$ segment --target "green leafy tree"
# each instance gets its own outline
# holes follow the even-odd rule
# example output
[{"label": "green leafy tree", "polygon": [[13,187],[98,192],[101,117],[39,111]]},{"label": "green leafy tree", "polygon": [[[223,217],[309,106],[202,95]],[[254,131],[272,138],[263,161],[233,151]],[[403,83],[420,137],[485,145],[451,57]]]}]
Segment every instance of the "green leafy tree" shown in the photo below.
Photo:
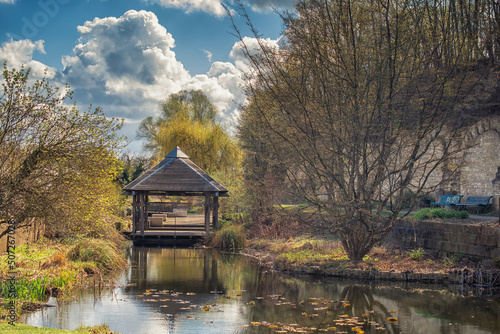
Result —
[{"label": "green leafy tree", "polygon": [[[115,223],[119,221],[125,201],[125,197],[121,196],[121,186],[115,182],[120,169],[120,161],[106,152],[92,151],[93,158],[85,161],[80,161],[79,171],[73,175],[73,179],[58,190],[56,203],[52,204],[49,212],[45,213],[44,221],[46,225],[46,235],[52,237],[80,236],[102,238],[112,238],[116,234]],[[102,160],[101,164],[97,165],[95,160]]]},{"label": "green leafy tree", "polygon": [[[242,113],[239,135],[246,154],[246,165],[254,169],[247,174],[247,184],[259,186],[267,191],[269,199],[279,204],[285,193],[288,198],[299,198],[314,210],[314,221],[321,227],[339,236],[351,260],[360,261],[394,226],[403,207],[412,205],[418,196],[448,184],[458,169],[464,151],[471,145],[466,136],[466,125],[473,121],[467,109],[474,86],[492,72],[491,64],[498,63],[498,22],[472,10],[472,2],[384,0],[298,0],[296,4],[296,14],[283,15],[286,39],[281,48],[271,47],[259,39],[261,53],[244,50],[253,68],[247,75],[247,94],[249,102]],[[484,7],[491,13],[499,9],[488,2],[477,1],[473,4]],[[235,25],[235,30],[244,46],[246,42]],[[441,181],[429,182],[430,177],[438,175]],[[474,15],[477,26],[472,25],[468,19]],[[242,6],[240,13],[248,18]],[[488,43],[495,45],[492,50]]]},{"label": "green leafy tree", "polygon": [[[115,119],[108,120],[99,108],[80,113],[74,106],[64,104],[71,98],[72,93],[67,86],[62,90],[51,86],[46,79],[29,82],[30,71],[23,69],[8,69],[4,62],[2,89],[0,99],[0,236],[6,234],[9,224],[14,224],[18,227],[32,223],[33,219],[48,225],[57,223],[69,227],[89,221],[93,211],[100,209],[109,204],[94,200],[101,196],[110,196],[110,176],[115,174],[118,164],[115,154],[121,146],[122,140],[115,132],[121,127],[121,122]],[[83,220],[73,222],[72,214],[80,209],[79,217],[87,217]],[[80,203],[87,203],[77,209]]]},{"label": "green leafy tree", "polygon": [[231,167],[238,163],[239,153],[237,145],[217,119],[217,110],[202,91],[196,91],[190,90],[171,95],[167,100],[161,103],[162,114],[156,119],[149,117],[143,120],[138,130],[138,137],[146,140],[145,148],[155,154],[156,160],[160,160],[178,145],[195,162],[203,169],[212,170],[219,170]]},{"label": "green leafy tree", "polygon": [[148,165],[148,158],[141,156],[132,156],[128,154],[124,154],[121,158],[121,165],[120,172],[117,176],[116,180],[122,187],[126,185],[134,180],[142,174],[147,169]]}]

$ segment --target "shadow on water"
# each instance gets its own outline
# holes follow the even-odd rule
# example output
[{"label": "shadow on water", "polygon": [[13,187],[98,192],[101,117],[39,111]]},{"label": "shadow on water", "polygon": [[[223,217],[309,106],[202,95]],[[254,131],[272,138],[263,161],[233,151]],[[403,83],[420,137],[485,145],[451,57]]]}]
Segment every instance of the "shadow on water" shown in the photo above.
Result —
[{"label": "shadow on water", "polygon": [[[355,326],[367,333],[497,333],[500,326],[500,296],[472,297],[462,295],[445,286],[384,283],[373,284],[319,277],[300,276],[296,277],[261,270],[244,257],[204,249],[158,248],[136,247],[131,250],[129,268],[125,270],[117,286],[99,297],[94,295],[92,291],[82,291],[75,301],[62,302],[56,307],[38,311],[26,317],[25,321],[31,325],[68,329],[76,329],[80,324],[89,325],[107,323],[112,330],[122,333],[255,333],[294,332],[317,333],[325,332],[336,333],[344,332],[352,333]],[[398,318],[390,322],[387,318]]]}]

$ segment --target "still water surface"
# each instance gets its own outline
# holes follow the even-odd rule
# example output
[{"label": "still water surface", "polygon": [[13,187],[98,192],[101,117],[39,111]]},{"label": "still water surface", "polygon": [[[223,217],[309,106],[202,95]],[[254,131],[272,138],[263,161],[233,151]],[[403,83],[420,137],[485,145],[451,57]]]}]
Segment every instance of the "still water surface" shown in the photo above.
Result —
[{"label": "still water surface", "polygon": [[243,256],[222,254],[212,250],[133,247],[131,253],[130,266],[122,275],[115,288],[98,294],[93,290],[82,291],[74,301],[59,303],[57,307],[43,309],[27,316],[24,321],[31,325],[72,330],[83,324],[90,326],[107,323],[112,330],[125,334],[186,333],[239,333],[243,334],[266,333],[291,333],[295,332],[312,333],[354,333],[363,331],[369,333],[500,333],[500,295],[484,295],[480,297],[473,297],[456,287],[358,282],[319,277],[295,277],[263,271]]}]

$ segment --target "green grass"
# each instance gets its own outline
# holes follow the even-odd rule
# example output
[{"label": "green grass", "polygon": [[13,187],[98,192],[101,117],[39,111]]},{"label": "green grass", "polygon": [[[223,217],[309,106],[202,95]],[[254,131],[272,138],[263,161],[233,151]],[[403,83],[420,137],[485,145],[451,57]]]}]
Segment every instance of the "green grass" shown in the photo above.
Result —
[{"label": "green grass", "polygon": [[277,258],[277,261],[281,262],[292,263],[297,265],[310,264],[314,263],[316,265],[334,261],[347,261],[348,259],[347,254],[340,249],[329,252],[320,252],[313,250],[309,250],[291,251],[280,254]]},{"label": "green grass", "polygon": [[416,250],[411,250],[409,253],[409,257],[414,260],[418,260],[417,261],[421,260],[425,253],[426,252],[422,249],[420,248]]},{"label": "green grass", "polygon": [[77,330],[72,331],[57,329],[39,327],[31,326],[23,324],[18,324],[10,325],[6,323],[0,323],[0,333],[5,333],[34,334],[42,333],[61,334],[66,333],[89,334],[108,334],[112,333],[119,334],[116,332],[112,332],[107,325],[102,325],[91,327],[80,326]]},{"label": "green grass", "polygon": [[450,210],[442,208],[426,208],[418,211],[413,215],[416,219],[422,220],[439,218],[444,219],[465,219],[469,217],[469,213],[466,211],[460,211]]},{"label": "green grass", "polygon": [[[15,249],[15,279],[16,313],[20,314],[25,306],[29,308],[31,304],[45,303],[50,295],[61,297],[69,297],[71,292],[75,287],[83,285],[89,281],[85,278],[97,274],[101,280],[102,275],[112,270],[122,268],[126,262],[123,251],[118,248],[113,242],[105,240],[82,239],[74,241],[72,245],[46,240],[34,244],[20,246]],[[5,302],[12,293],[8,291],[11,287],[10,282],[6,280],[11,276],[7,260],[7,254],[0,256],[0,303]],[[6,314],[5,308],[0,308],[0,319],[4,318]]]},{"label": "green grass", "polygon": [[[60,293],[71,288],[78,275],[78,273],[68,261],[65,254],[67,250],[67,246],[48,242],[43,244],[23,245],[16,248],[15,254],[16,276],[15,292],[18,300],[36,303],[45,302],[51,289],[57,288]],[[6,296],[9,285],[4,281],[9,275],[9,268],[7,267],[6,254],[0,257],[0,297]]]},{"label": "green grass", "polygon": [[305,265],[310,264],[319,265],[334,262],[348,261],[347,255],[339,243],[328,239],[323,239],[305,235],[299,237],[281,241],[277,240],[270,241],[268,246],[273,254],[278,254],[276,258],[277,262],[298,265]]},{"label": "green grass", "polygon": [[[16,280],[15,288],[17,299],[24,300],[32,302],[45,302],[47,298],[48,294],[48,289],[52,289],[56,287],[62,291],[70,284],[69,281],[53,278],[41,277],[33,279],[29,279],[29,277],[23,277]],[[0,284],[0,292],[2,296],[8,295],[8,291],[9,286],[4,284]]]}]

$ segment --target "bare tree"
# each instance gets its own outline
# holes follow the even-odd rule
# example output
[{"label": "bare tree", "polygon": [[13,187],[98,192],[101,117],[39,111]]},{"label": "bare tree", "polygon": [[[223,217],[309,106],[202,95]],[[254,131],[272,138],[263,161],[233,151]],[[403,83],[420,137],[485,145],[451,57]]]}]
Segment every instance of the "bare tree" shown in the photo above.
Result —
[{"label": "bare tree", "polygon": [[[244,107],[240,127],[241,141],[249,154],[247,159],[262,159],[273,168],[282,171],[285,180],[280,189],[294,194],[314,208],[317,221],[339,236],[351,260],[360,261],[378,241],[382,240],[395,224],[403,207],[414,205],[416,198],[446,184],[458,168],[463,151],[471,146],[464,133],[471,114],[464,106],[476,83],[497,59],[498,53],[483,52],[485,47],[479,42],[477,30],[467,28],[468,21],[462,20],[459,9],[454,1],[366,0],[299,0],[296,5],[296,12],[282,15],[286,27],[285,40],[281,48],[270,47],[260,40],[261,52],[257,54],[245,51],[253,66],[247,77],[248,104]],[[244,44],[240,31],[235,27],[236,33]],[[248,18],[242,6],[240,14]],[[484,32],[492,27],[484,25]]]}]

